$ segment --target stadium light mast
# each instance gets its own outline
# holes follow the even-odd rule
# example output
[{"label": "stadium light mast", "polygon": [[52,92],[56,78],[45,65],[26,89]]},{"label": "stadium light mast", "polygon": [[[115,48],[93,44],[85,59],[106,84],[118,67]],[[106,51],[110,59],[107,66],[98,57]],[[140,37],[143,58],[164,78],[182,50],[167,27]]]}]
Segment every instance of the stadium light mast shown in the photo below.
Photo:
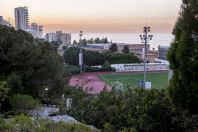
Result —
[{"label": "stadium light mast", "polygon": [[140,34],[140,38],[142,42],[143,44],[144,42],[144,77],[143,88],[146,88],[146,73],[147,69],[146,71],[147,56],[147,44],[148,44],[150,40],[152,40],[153,35],[148,35],[148,34],[150,31],[150,27],[144,27],[143,29],[143,33],[145,34],[141,35]]},{"label": "stadium light mast", "polygon": [[83,58],[82,45],[82,41],[83,31],[81,30],[79,34],[79,44],[80,48],[79,59],[80,71],[82,77],[83,63]]}]

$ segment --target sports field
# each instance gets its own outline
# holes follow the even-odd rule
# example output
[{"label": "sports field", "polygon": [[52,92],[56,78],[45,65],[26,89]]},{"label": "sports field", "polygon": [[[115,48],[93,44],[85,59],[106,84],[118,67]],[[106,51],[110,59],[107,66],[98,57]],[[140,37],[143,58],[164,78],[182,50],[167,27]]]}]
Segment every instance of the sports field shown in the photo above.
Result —
[{"label": "sports field", "polygon": [[[143,80],[144,76],[144,74],[142,73],[119,73],[121,74],[115,73],[116,74],[112,73],[114,74],[101,75],[103,74],[97,76],[111,86],[112,86],[116,83],[114,82],[119,82],[123,84],[124,91],[128,89],[129,88],[137,88],[138,84],[138,81]],[[152,82],[152,88],[163,89],[161,88],[166,88],[168,85],[168,72],[152,72],[154,73],[149,72],[148,74],[147,72],[147,79],[145,80]]]}]

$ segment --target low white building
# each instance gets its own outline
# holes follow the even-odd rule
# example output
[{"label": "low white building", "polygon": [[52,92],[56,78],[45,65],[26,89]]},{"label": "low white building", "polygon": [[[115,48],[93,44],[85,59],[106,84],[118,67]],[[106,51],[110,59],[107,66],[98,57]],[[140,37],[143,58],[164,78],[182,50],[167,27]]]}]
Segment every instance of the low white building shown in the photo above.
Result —
[{"label": "low white building", "polygon": [[45,37],[45,39],[49,42],[55,41],[58,42],[59,45],[59,49],[63,49],[64,46],[67,46],[71,45],[71,34],[69,33],[64,33],[61,31],[56,31],[55,33],[51,32],[46,34]]},{"label": "low white building", "polygon": [[41,38],[39,39],[43,38],[43,26],[41,25],[36,24],[38,23],[31,23],[31,26],[28,28],[23,31],[25,31],[29,33],[35,38]]},{"label": "low white building", "polygon": [[[112,64],[111,67],[115,68],[117,72],[118,71],[119,73],[119,71],[123,72],[121,71],[144,71],[144,64],[142,63],[138,64]],[[169,65],[156,63],[150,63],[146,64],[146,70],[149,71],[168,71],[169,69]]]},{"label": "low white building", "polygon": [[0,16],[0,25],[2,25],[6,26],[11,27],[11,25],[8,21],[3,19],[3,16]]},{"label": "low white building", "polygon": [[58,41],[56,35],[56,33],[55,33],[49,32],[51,33],[47,33],[45,36],[45,38],[48,42],[57,41]]},{"label": "low white building", "polygon": [[110,47],[112,43],[95,43],[93,44],[88,44],[87,43],[86,48],[92,48],[105,50],[109,50]]}]

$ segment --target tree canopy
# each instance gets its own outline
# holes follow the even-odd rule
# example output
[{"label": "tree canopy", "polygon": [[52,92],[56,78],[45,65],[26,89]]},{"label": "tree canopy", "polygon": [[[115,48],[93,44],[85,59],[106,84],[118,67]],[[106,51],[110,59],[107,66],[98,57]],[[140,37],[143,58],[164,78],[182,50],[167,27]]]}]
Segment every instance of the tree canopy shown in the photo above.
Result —
[{"label": "tree canopy", "polygon": [[122,52],[126,54],[130,53],[129,52],[129,46],[127,45],[126,44],[123,48]]},{"label": "tree canopy", "polygon": [[36,98],[43,89],[47,87],[54,90],[53,84],[59,82],[60,80],[65,81],[64,78],[65,78],[64,67],[62,59],[57,55],[56,50],[51,44],[45,41],[41,40],[37,40],[33,38],[30,34],[24,31],[20,30],[16,30],[13,28],[9,28],[5,26],[0,26],[0,76],[1,80],[8,80],[9,84],[7,84],[11,86],[11,91],[33,95]]},{"label": "tree canopy", "polygon": [[173,71],[173,76],[170,82],[170,85],[168,89],[169,96],[171,100],[175,105],[178,108],[183,110],[187,110],[191,113],[198,113],[198,82],[197,84],[198,76],[198,22],[198,4],[197,0],[183,0],[183,3],[181,7],[180,14],[173,31],[173,36],[174,34],[175,38],[171,46],[170,50],[168,54],[168,59],[170,63],[170,67]]},{"label": "tree canopy", "polygon": [[[97,65],[101,65],[106,61],[110,62],[112,64],[132,63],[139,63],[140,61],[135,55],[131,53],[129,54],[114,53],[110,52],[98,53],[100,52],[89,51],[83,50],[83,54],[84,64],[86,65],[93,66]],[[65,63],[69,63],[67,64],[72,65],[78,66],[79,64],[79,54],[80,50],[79,47],[71,47],[67,49],[66,49],[64,53],[64,57]]]},{"label": "tree canopy", "polygon": [[118,47],[116,43],[115,43],[111,44],[111,45],[109,49],[111,52],[117,52],[118,51]]}]

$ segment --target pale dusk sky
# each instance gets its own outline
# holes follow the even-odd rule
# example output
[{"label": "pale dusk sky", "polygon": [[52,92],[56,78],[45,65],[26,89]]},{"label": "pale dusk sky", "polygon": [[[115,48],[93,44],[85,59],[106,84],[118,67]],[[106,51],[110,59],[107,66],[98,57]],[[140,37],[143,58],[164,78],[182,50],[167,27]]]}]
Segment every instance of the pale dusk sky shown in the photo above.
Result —
[{"label": "pale dusk sky", "polygon": [[87,32],[114,32],[112,33],[121,32],[130,33],[142,31],[142,27],[147,23],[147,25],[151,26],[154,32],[171,33],[173,27],[178,16],[178,14],[181,4],[181,0],[0,0],[0,16],[3,16],[7,21],[9,17],[11,22],[14,27],[14,8],[21,6],[28,6],[30,22],[36,22],[44,26],[44,31],[47,32],[51,31],[62,30],[66,32],[77,32],[80,30]]}]

